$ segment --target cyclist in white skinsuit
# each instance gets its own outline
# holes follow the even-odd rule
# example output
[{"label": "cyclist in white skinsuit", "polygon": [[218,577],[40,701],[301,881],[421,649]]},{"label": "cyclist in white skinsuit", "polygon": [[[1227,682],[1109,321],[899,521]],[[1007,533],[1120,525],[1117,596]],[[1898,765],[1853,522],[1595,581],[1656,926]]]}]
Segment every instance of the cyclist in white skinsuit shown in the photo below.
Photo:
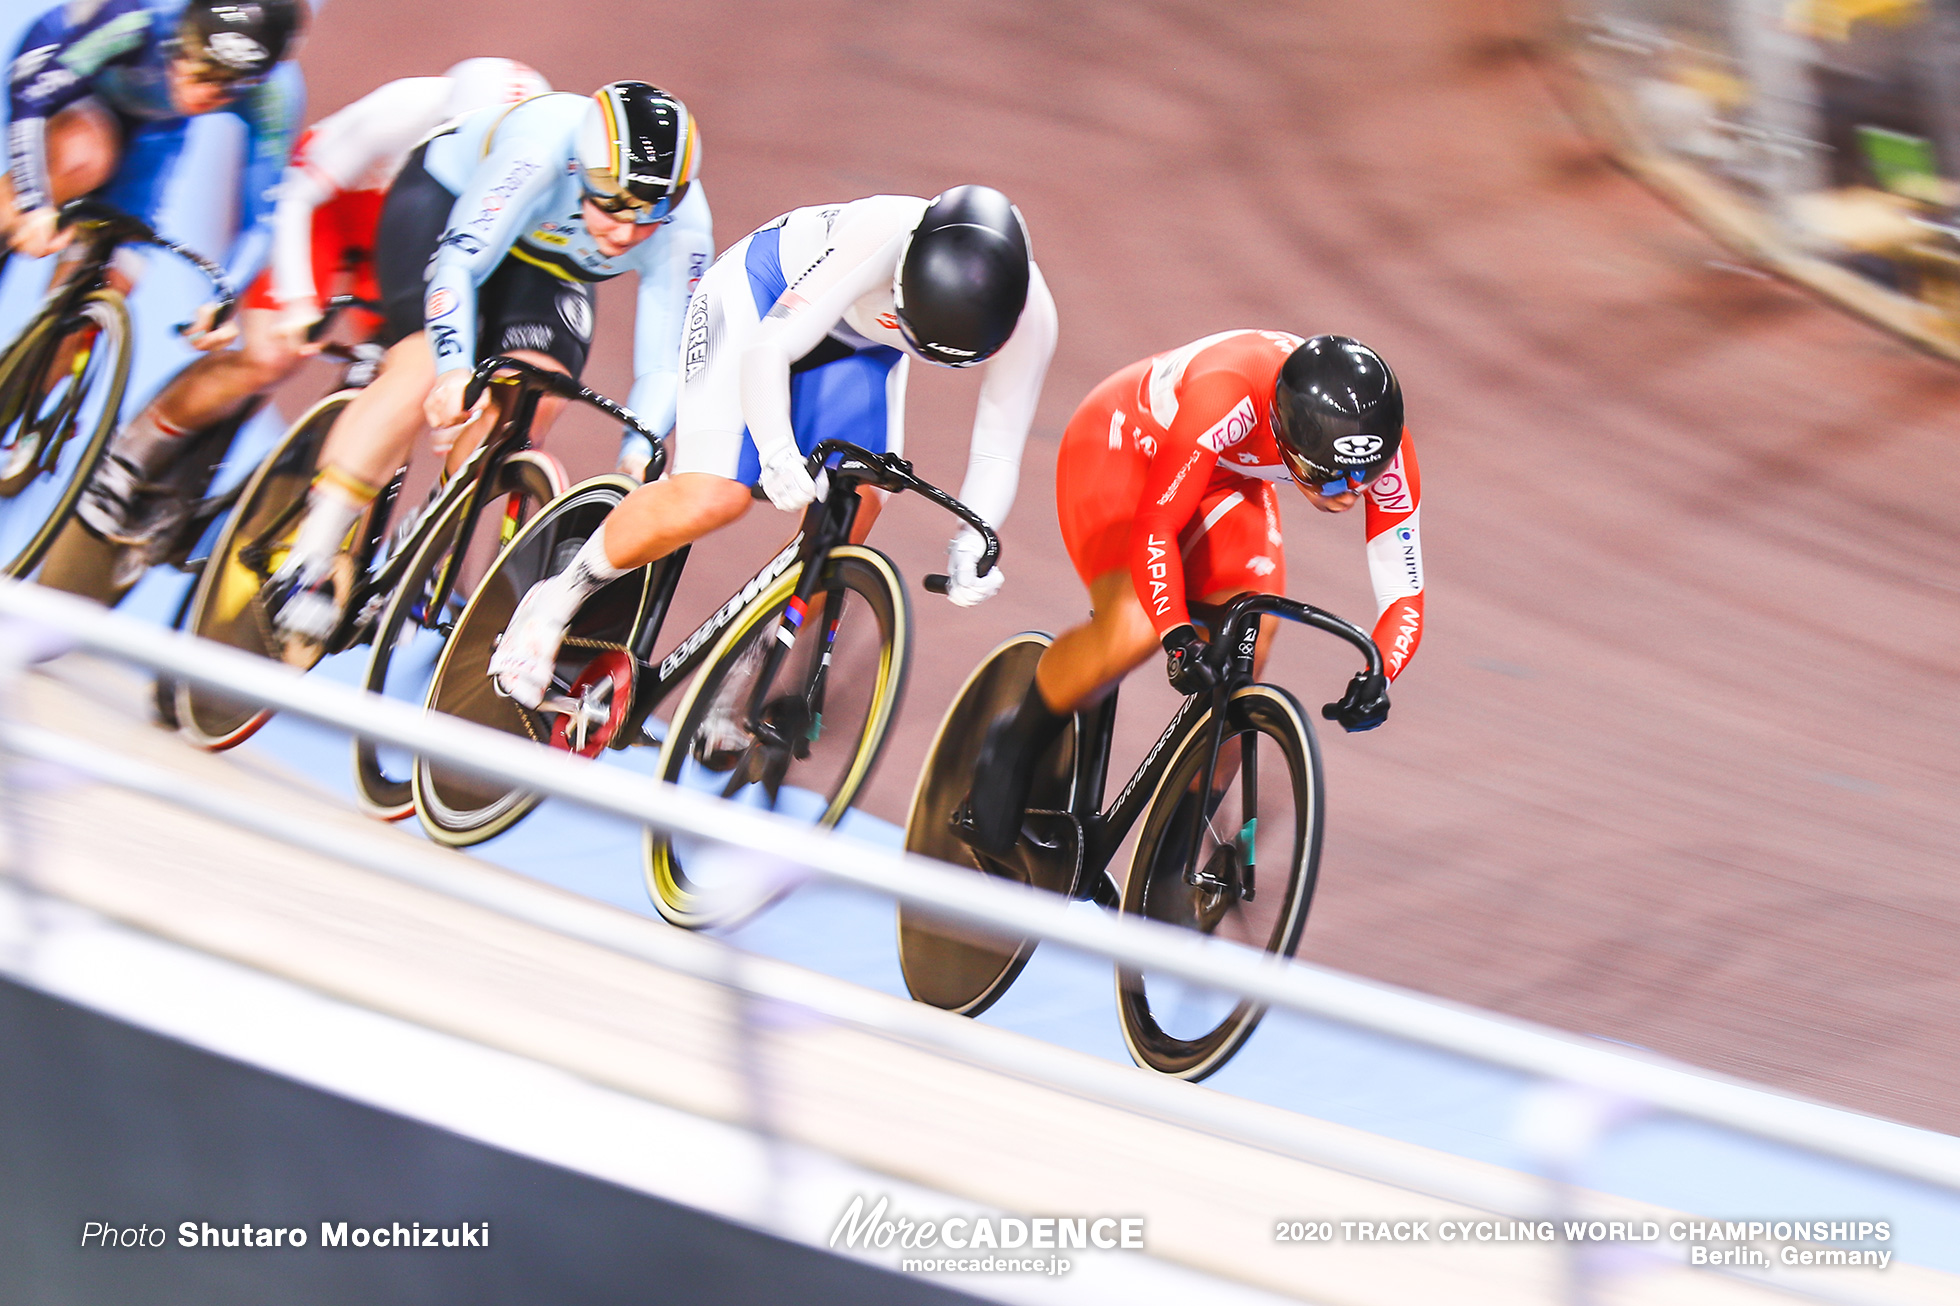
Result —
[{"label": "cyclist in white skinsuit", "polygon": [[[663,556],[742,515],[759,483],[779,510],[800,511],[822,492],[805,467],[806,456],[824,438],[843,438],[875,451],[903,452],[904,386],[910,358],[956,367],[987,363],[972,432],[968,470],[958,496],[997,529],[1014,501],[1022,452],[1057,336],[1055,305],[1029,251],[1021,216],[999,191],[963,185],[932,200],[890,195],[794,210],[745,238],[716,260],[689,303],[670,477],[636,491],[615,508],[565,572],[537,584],[520,605],[490,664],[502,691],[534,707],[548,690],[558,647],[577,605],[611,579]],[[1002,571],[976,575],[982,544],[977,533],[965,527],[949,544],[949,599],[965,607],[998,591]],[[857,520],[860,539],[874,521],[880,498],[872,492]]]},{"label": "cyclist in white skinsuit", "polygon": [[[323,450],[321,474],[309,496],[308,513],[286,565],[269,583],[268,603],[285,633],[318,641],[338,623],[338,595],[331,572],[351,528],[386,479],[405,462],[426,419],[455,468],[486,429],[461,403],[477,361],[499,353],[577,377],[588,355],[594,284],[630,270],[639,273],[633,387],[628,405],[655,431],[673,422],[683,308],[713,254],[711,217],[703,190],[693,180],[700,158],[699,133],[681,101],[643,82],[615,82],[588,96],[552,94],[473,114],[413,151],[389,193],[377,240],[376,264],[386,309],[384,340],[391,345],[380,376],[341,412]],[[546,430],[562,402],[548,399],[539,406],[533,434]]]}]

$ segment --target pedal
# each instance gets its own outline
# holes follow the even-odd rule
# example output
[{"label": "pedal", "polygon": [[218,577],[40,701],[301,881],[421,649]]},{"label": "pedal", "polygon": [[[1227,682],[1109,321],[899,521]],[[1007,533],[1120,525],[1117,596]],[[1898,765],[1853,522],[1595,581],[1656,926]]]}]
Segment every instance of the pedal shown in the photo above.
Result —
[{"label": "pedal", "polygon": [[1082,824],[1074,814],[1062,811],[1032,810],[1024,815],[1021,838],[1017,841],[1016,852],[1021,853],[1030,872],[1029,884],[1074,898],[1082,879],[1084,842]]},{"label": "pedal", "polygon": [[1083,833],[1080,819],[1068,812],[1036,809],[1024,814],[1020,837],[1007,853],[997,857],[973,846],[970,803],[963,800],[948,817],[953,830],[992,874],[1074,898],[1083,877]]},{"label": "pedal", "polygon": [[612,741],[628,711],[633,693],[634,671],[631,655],[619,650],[607,650],[595,657],[572,683],[565,695],[548,695],[540,704],[541,710],[556,714],[551,727],[550,746],[588,758],[595,757]]}]

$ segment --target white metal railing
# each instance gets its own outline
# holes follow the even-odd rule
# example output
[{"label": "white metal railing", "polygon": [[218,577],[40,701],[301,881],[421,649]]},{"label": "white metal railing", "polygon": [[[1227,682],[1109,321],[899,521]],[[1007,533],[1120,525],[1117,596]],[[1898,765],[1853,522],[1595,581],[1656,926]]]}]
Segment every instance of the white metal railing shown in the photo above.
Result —
[{"label": "white metal railing", "polygon": [[[107,655],[601,812],[745,851],[782,874],[814,877],[877,893],[1003,934],[1033,936],[1136,967],[1562,1083],[1960,1192],[1960,1139],[1777,1093],[1665,1060],[1297,962],[1280,964],[1251,950],[1148,921],[1073,910],[1051,896],[879,848],[536,746],[494,731],[296,673],[292,669],[116,614],[80,599],[21,583],[0,582],[0,615],[14,626],[0,641],[17,666],[73,648]],[[316,849],[590,942],[771,998],[805,1006],[1206,1129],[1245,1137],[1244,1122],[1210,1110],[1182,1085],[1108,1063],[1094,1071],[1029,1052],[985,1027],[923,1007],[872,1008],[840,980],[813,987],[809,973],[612,909],[507,880],[470,876],[464,862],[451,874],[387,849],[382,838],[362,845],[337,828],[330,835],[201,790],[174,775],[50,732],[6,721],[0,741],[9,751],[60,763],[117,785],[153,794],[265,835]],[[1506,1184],[1450,1193],[1387,1154],[1360,1147],[1339,1158],[1305,1136],[1282,1128],[1261,1141],[1342,1168],[1495,1211],[1518,1211],[1531,1194]]]}]

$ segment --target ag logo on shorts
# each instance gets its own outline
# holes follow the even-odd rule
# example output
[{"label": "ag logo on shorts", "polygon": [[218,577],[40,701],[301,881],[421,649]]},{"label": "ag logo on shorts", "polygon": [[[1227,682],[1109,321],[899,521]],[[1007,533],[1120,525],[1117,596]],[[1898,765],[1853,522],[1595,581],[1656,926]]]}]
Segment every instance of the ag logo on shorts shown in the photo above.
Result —
[{"label": "ag logo on shorts", "polygon": [[456,307],[457,299],[453,291],[446,287],[438,287],[429,294],[425,302],[425,318],[432,321],[446,316]]},{"label": "ag logo on shorts", "polygon": [[1333,448],[1343,461],[1366,462],[1374,458],[1384,446],[1384,440],[1376,435],[1364,433],[1340,437],[1333,440]]},{"label": "ag logo on shorts", "polygon": [[585,296],[575,291],[566,290],[559,294],[557,304],[559,313],[567,328],[582,342],[589,342],[592,324],[590,304]]}]

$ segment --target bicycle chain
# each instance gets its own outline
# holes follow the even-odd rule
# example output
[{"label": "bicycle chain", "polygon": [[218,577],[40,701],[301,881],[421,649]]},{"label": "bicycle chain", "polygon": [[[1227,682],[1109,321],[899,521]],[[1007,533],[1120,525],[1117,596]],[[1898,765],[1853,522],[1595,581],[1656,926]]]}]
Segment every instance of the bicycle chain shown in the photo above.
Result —
[{"label": "bicycle chain", "polygon": [[[630,653],[630,646],[614,642],[597,640],[586,637],[567,637],[561,643],[561,648],[571,648]],[[537,726],[532,717],[537,716],[541,725],[543,715],[516,704],[519,720],[534,743],[549,745],[549,737],[540,737]]]}]

